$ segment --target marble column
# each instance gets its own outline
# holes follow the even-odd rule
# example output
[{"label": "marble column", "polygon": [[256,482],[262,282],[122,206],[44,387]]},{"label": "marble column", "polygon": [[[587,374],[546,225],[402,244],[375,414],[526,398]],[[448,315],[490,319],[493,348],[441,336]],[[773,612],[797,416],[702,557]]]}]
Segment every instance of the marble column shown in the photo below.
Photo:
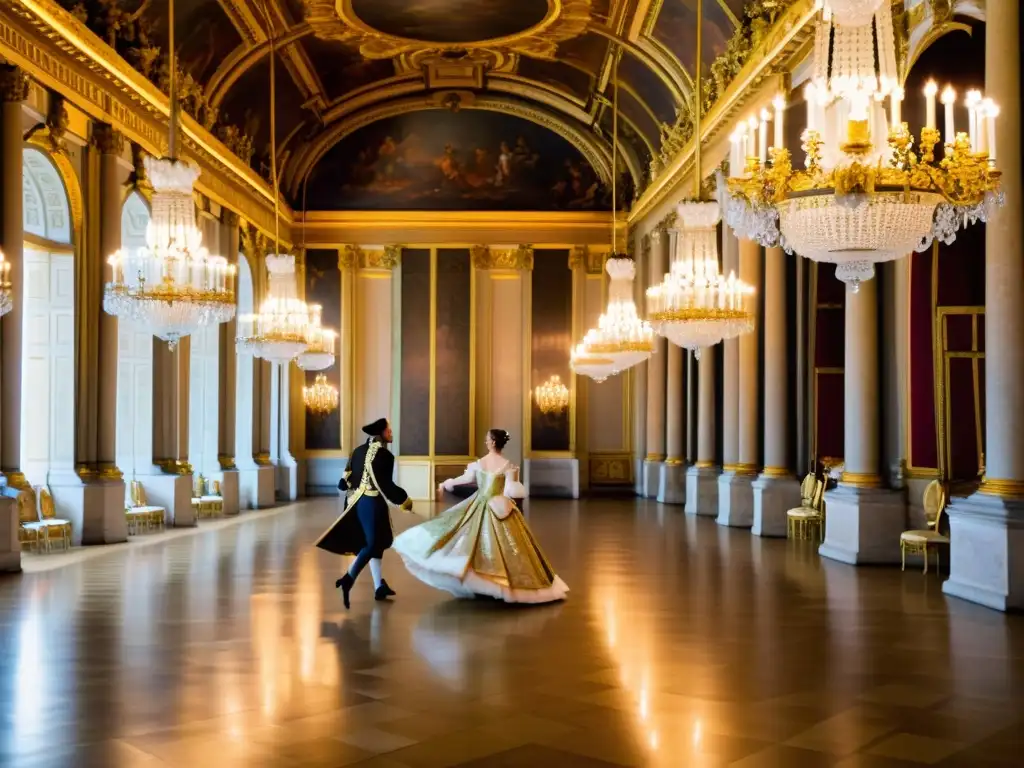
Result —
[{"label": "marble column", "polygon": [[[15,67],[0,65],[0,179],[3,185],[4,203],[0,212],[0,246],[11,266],[13,308],[0,322],[0,470],[11,487],[24,486],[25,480],[20,468],[20,436],[22,323],[24,300],[22,168],[23,131],[22,104],[28,93],[28,79],[22,71]],[[12,489],[0,497],[0,570],[14,572],[21,571],[18,512]]]},{"label": "marble column", "polygon": [[[665,412],[666,380],[666,339],[656,336],[655,352],[647,361],[646,455],[643,467],[643,495],[648,498],[657,498],[666,447],[666,416]],[[664,229],[658,229],[653,244],[649,268],[650,284],[655,285],[661,282],[667,269],[669,242],[670,238]]]},{"label": "marble column", "polygon": [[[218,424],[218,462],[221,468],[220,479],[224,515],[234,515],[240,513],[240,485],[239,472],[235,461],[237,410],[237,316],[220,325],[219,358],[220,369],[218,378],[220,410],[220,418]],[[220,226],[220,254],[237,267],[239,255],[239,216],[232,211],[222,210]]]},{"label": "marble column", "polygon": [[764,469],[753,485],[754,517],[752,531],[756,535],[785,537],[787,533],[787,511],[801,504],[799,483],[790,471],[790,458],[788,442],[789,410],[789,396],[787,327],[786,256],[780,247],[766,248],[764,278],[764,438]]},{"label": "marble column", "polygon": [[167,524],[177,527],[194,527],[197,522],[191,503],[194,478],[188,464],[188,414],[190,339],[186,337],[178,342],[172,351],[167,343],[159,339],[153,339],[153,438],[154,474],[144,480],[148,503],[163,507],[167,512]]},{"label": "marble column", "polygon": [[[276,498],[276,471],[271,457],[272,445],[272,381],[272,364],[259,359],[253,359],[253,449],[256,468],[255,508],[263,508],[272,506]],[[256,305],[258,308],[267,294],[268,278],[264,257],[261,253],[254,278]]]},{"label": "marble column", "polygon": [[86,483],[66,473],[65,481],[51,476],[50,485],[56,502],[72,515],[76,540],[84,544],[122,543],[128,539],[125,513],[125,485],[116,461],[118,346],[118,319],[102,310],[103,284],[114,279],[106,258],[121,248],[122,183],[124,175],[119,164],[125,145],[123,137],[108,125],[95,124],[92,129],[90,153],[98,156],[88,164],[87,184],[95,190],[88,199],[98,201],[99,209],[91,220],[98,223],[99,254],[80,254],[89,261],[80,272],[88,275],[86,292],[75,292],[82,300],[76,310],[85,326],[82,332],[91,338],[91,343],[84,344],[79,359],[79,384],[90,378],[92,387],[77,398],[95,417],[91,419],[79,418],[79,427],[88,430],[84,443],[87,448],[79,458],[87,470],[82,476]]},{"label": "marble column", "polygon": [[662,465],[657,500],[662,503],[673,504],[684,504],[686,483],[685,444],[686,427],[685,422],[685,414],[683,350],[675,344],[667,343],[666,378],[666,459]]},{"label": "marble column", "polygon": [[716,404],[715,381],[715,356],[721,344],[703,350],[697,363],[698,373],[697,442],[695,463],[687,470],[686,499],[685,513],[712,517],[718,515],[718,471],[715,465],[715,420]]},{"label": "marble column", "polygon": [[[630,378],[630,385],[632,416],[632,432],[630,436],[633,459],[634,490],[637,496],[643,496],[644,464],[646,445],[647,377],[647,364],[633,366],[627,373]],[[639,256],[636,266],[636,277],[634,281],[634,300],[639,312],[645,314],[647,281],[643,278],[649,271],[647,267],[650,257],[649,238],[643,237],[637,250]]]},{"label": "marble column", "polygon": [[826,493],[827,510],[825,540],[819,549],[820,555],[851,564],[899,563],[900,559],[899,539],[905,524],[905,505],[903,494],[884,488],[880,472],[880,419],[877,279],[861,283],[857,292],[847,289],[845,315],[844,470],[837,488]]},{"label": "marble column", "polygon": [[25,72],[15,67],[0,64],[0,171],[4,193],[1,215],[0,244],[11,270],[13,308],[0,320],[0,470],[11,487],[24,487],[25,479],[21,469],[21,413],[22,343],[24,300],[22,166],[23,138],[23,118],[22,103],[27,96],[29,83]]},{"label": "marble column", "polygon": [[[720,525],[748,528],[753,524],[753,482],[759,468],[758,433],[759,422],[758,403],[758,336],[759,314],[757,305],[760,277],[760,246],[752,240],[739,240],[729,232],[724,235],[730,253],[736,260],[738,277],[756,290],[750,304],[755,320],[754,330],[726,343],[728,371],[726,375],[727,415],[733,416],[726,435],[726,445],[730,450],[723,458],[723,473],[719,480],[719,513],[717,521]],[[734,355],[734,361],[729,359],[728,354]]]},{"label": "marble column", "polygon": [[1022,182],[1021,58],[1019,41],[1020,3],[1006,0],[987,3],[986,34],[986,94],[1000,106],[996,142],[1006,204],[986,225],[985,370],[985,443],[986,475],[979,491],[965,500],[954,500],[948,509],[951,532],[951,576],[942,586],[946,594],[1005,611],[1024,608],[1024,446],[1020,437],[1024,432],[1024,223],[1024,186]]}]

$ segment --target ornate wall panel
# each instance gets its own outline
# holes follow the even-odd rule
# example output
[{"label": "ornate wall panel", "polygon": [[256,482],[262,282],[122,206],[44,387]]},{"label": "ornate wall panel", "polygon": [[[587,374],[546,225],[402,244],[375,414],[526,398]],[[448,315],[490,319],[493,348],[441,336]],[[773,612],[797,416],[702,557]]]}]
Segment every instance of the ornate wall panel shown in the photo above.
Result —
[{"label": "ornate wall panel", "polygon": [[[321,305],[323,309],[322,321],[324,326],[338,331],[342,327],[341,282],[337,250],[318,250],[306,251],[305,294],[307,303]],[[339,450],[342,446],[342,412],[340,407],[325,415],[315,415],[305,410],[305,422],[306,448],[313,450]],[[338,361],[322,373],[331,385],[343,393],[342,367]],[[317,372],[300,372],[305,386],[310,386],[314,383]]]},{"label": "ornate wall panel", "polygon": [[[531,303],[530,324],[531,328],[530,349],[531,354],[530,381],[531,391],[556,374],[567,387],[573,379],[568,363],[573,331],[573,284],[572,273],[568,267],[569,250],[535,250],[534,268],[531,274]],[[571,448],[571,406],[557,414],[544,415],[532,397],[530,403],[530,447],[533,453],[568,452]]]},{"label": "ornate wall panel", "polygon": [[472,272],[469,249],[437,249],[436,260],[435,358],[434,365],[436,386],[433,407],[435,414],[434,454],[440,456],[466,456],[474,453],[475,434],[471,438],[472,420],[473,348],[472,313]]},{"label": "ornate wall panel", "polygon": [[400,360],[399,452],[405,456],[429,456],[431,444],[430,414],[431,398],[431,300],[432,286],[431,265],[432,255],[429,249],[404,249],[402,253],[400,314],[401,351]]}]

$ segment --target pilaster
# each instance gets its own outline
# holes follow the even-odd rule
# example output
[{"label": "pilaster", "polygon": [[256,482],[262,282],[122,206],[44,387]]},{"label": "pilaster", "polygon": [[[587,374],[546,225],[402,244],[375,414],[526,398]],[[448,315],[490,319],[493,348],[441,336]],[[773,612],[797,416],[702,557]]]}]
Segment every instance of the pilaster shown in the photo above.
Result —
[{"label": "pilaster", "polygon": [[[666,458],[666,385],[667,343],[664,338],[655,336],[655,352],[646,363],[647,373],[646,453],[643,469],[643,495],[648,498],[657,498],[661,475],[661,467]],[[663,226],[652,233],[653,244],[649,267],[650,284],[655,285],[661,282],[667,269],[670,245],[670,239],[666,230]]]},{"label": "pilaster", "polygon": [[943,585],[945,594],[980,603],[999,610],[1024,609],[1024,447],[1020,438],[1024,430],[1024,223],[1021,97],[1020,8],[1019,2],[988,2],[986,23],[985,92],[999,107],[997,154],[1006,204],[986,225],[985,305],[985,427],[986,476],[978,493],[963,501],[954,501],[949,508],[951,551],[950,577]]},{"label": "pilaster", "polygon": [[715,357],[721,345],[703,350],[700,361],[696,361],[698,382],[697,433],[696,462],[688,469],[686,491],[686,513],[712,517],[717,517],[719,510],[718,485],[718,469],[715,465],[715,411],[716,407],[715,384]]},{"label": "pilaster", "polygon": [[[238,470],[235,459],[236,448],[237,400],[237,317],[233,316],[230,320],[219,327],[219,401],[222,405],[218,425],[218,462],[221,469],[220,478],[224,515],[234,515],[240,512],[240,486]],[[237,268],[239,257],[239,216],[232,211],[224,209],[221,216],[221,255]]]},{"label": "pilaster", "polygon": [[[738,339],[729,339],[720,344],[723,356],[722,377],[722,449],[723,477],[720,481],[718,494],[719,506],[718,523],[726,525],[742,524],[748,516],[752,522],[752,495],[748,480],[746,490],[750,491],[749,504],[744,504],[743,480],[738,483],[736,500],[734,504],[732,491],[735,472],[740,463],[739,448],[739,405],[740,391],[739,372],[740,356]],[[729,228],[722,227],[722,252],[723,274],[736,274],[739,270],[739,240]]]}]

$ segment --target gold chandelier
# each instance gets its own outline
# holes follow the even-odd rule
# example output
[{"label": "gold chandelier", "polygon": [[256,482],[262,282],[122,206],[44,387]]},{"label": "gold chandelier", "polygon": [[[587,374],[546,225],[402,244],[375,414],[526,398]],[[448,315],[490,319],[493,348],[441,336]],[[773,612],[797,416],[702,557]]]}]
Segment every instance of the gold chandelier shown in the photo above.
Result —
[{"label": "gold chandelier", "polygon": [[305,350],[296,357],[296,365],[300,368],[307,371],[319,371],[329,368],[335,362],[335,344],[338,333],[322,326],[322,306],[315,304],[309,306],[309,321],[305,335],[306,345]]},{"label": "gold chandelier", "polygon": [[[790,152],[782,146],[783,97],[775,99],[773,147],[768,148],[767,124],[772,116],[765,110],[732,136],[731,178],[718,177],[724,219],[738,234],[768,246],[776,245],[815,261],[836,263],[836,276],[853,289],[874,275],[874,264],[900,258],[913,251],[924,251],[936,240],[949,245],[959,229],[989,218],[1003,201],[999,172],[995,166],[995,123],[999,107],[976,91],[968,91],[964,104],[969,116],[969,132],[956,132],[954,122],[955,92],[947,86],[940,97],[945,109],[944,137],[935,123],[937,86],[932,80],[925,86],[926,119],[917,144],[900,112],[904,94],[897,72],[890,2],[878,0],[825,0],[817,30],[813,57],[814,75],[804,92],[807,102],[807,121],[802,136],[805,169],[794,169]],[[889,98],[889,116],[884,112],[883,99]]]},{"label": "gold chandelier", "polygon": [[10,274],[11,264],[6,259],[2,251],[0,251],[0,316],[7,314],[13,307],[13,297],[12,284],[10,278]]},{"label": "gold chandelier", "polygon": [[557,375],[552,375],[546,382],[536,388],[534,392],[534,398],[537,405],[542,414],[549,416],[560,414],[568,408],[570,396],[569,390]]},{"label": "gold chandelier", "polygon": [[316,376],[314,384],[303,388],[303,399],[306,409],[315,415],[323,416],[337,409],[339,402],[339,392],[334,386],[328,383],[325,374],[321,373]]}]

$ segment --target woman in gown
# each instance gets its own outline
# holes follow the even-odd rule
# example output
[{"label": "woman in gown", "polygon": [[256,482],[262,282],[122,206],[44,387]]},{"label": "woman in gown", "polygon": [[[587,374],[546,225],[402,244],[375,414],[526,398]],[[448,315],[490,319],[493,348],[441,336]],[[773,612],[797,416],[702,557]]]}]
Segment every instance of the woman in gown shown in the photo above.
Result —
[{"label": "woman in gown", "polygon": [[449,592],[457,597],[487,596],[511,603],[546,603],[565,599],[569,589],[555,573],[540,549],[513,498],[526,498],[525,488],[516,480],[517,469],[500,454],[510,437],[505,430],[491,429],[486,436],[487,455],[469,465],[462,476],[444,482],[438,490],[451,492],[455,486],[476,483],[478,491],[437,517],[404,532],[395,538],[393,548],[402,558],[409,571],[426,584]]}]

